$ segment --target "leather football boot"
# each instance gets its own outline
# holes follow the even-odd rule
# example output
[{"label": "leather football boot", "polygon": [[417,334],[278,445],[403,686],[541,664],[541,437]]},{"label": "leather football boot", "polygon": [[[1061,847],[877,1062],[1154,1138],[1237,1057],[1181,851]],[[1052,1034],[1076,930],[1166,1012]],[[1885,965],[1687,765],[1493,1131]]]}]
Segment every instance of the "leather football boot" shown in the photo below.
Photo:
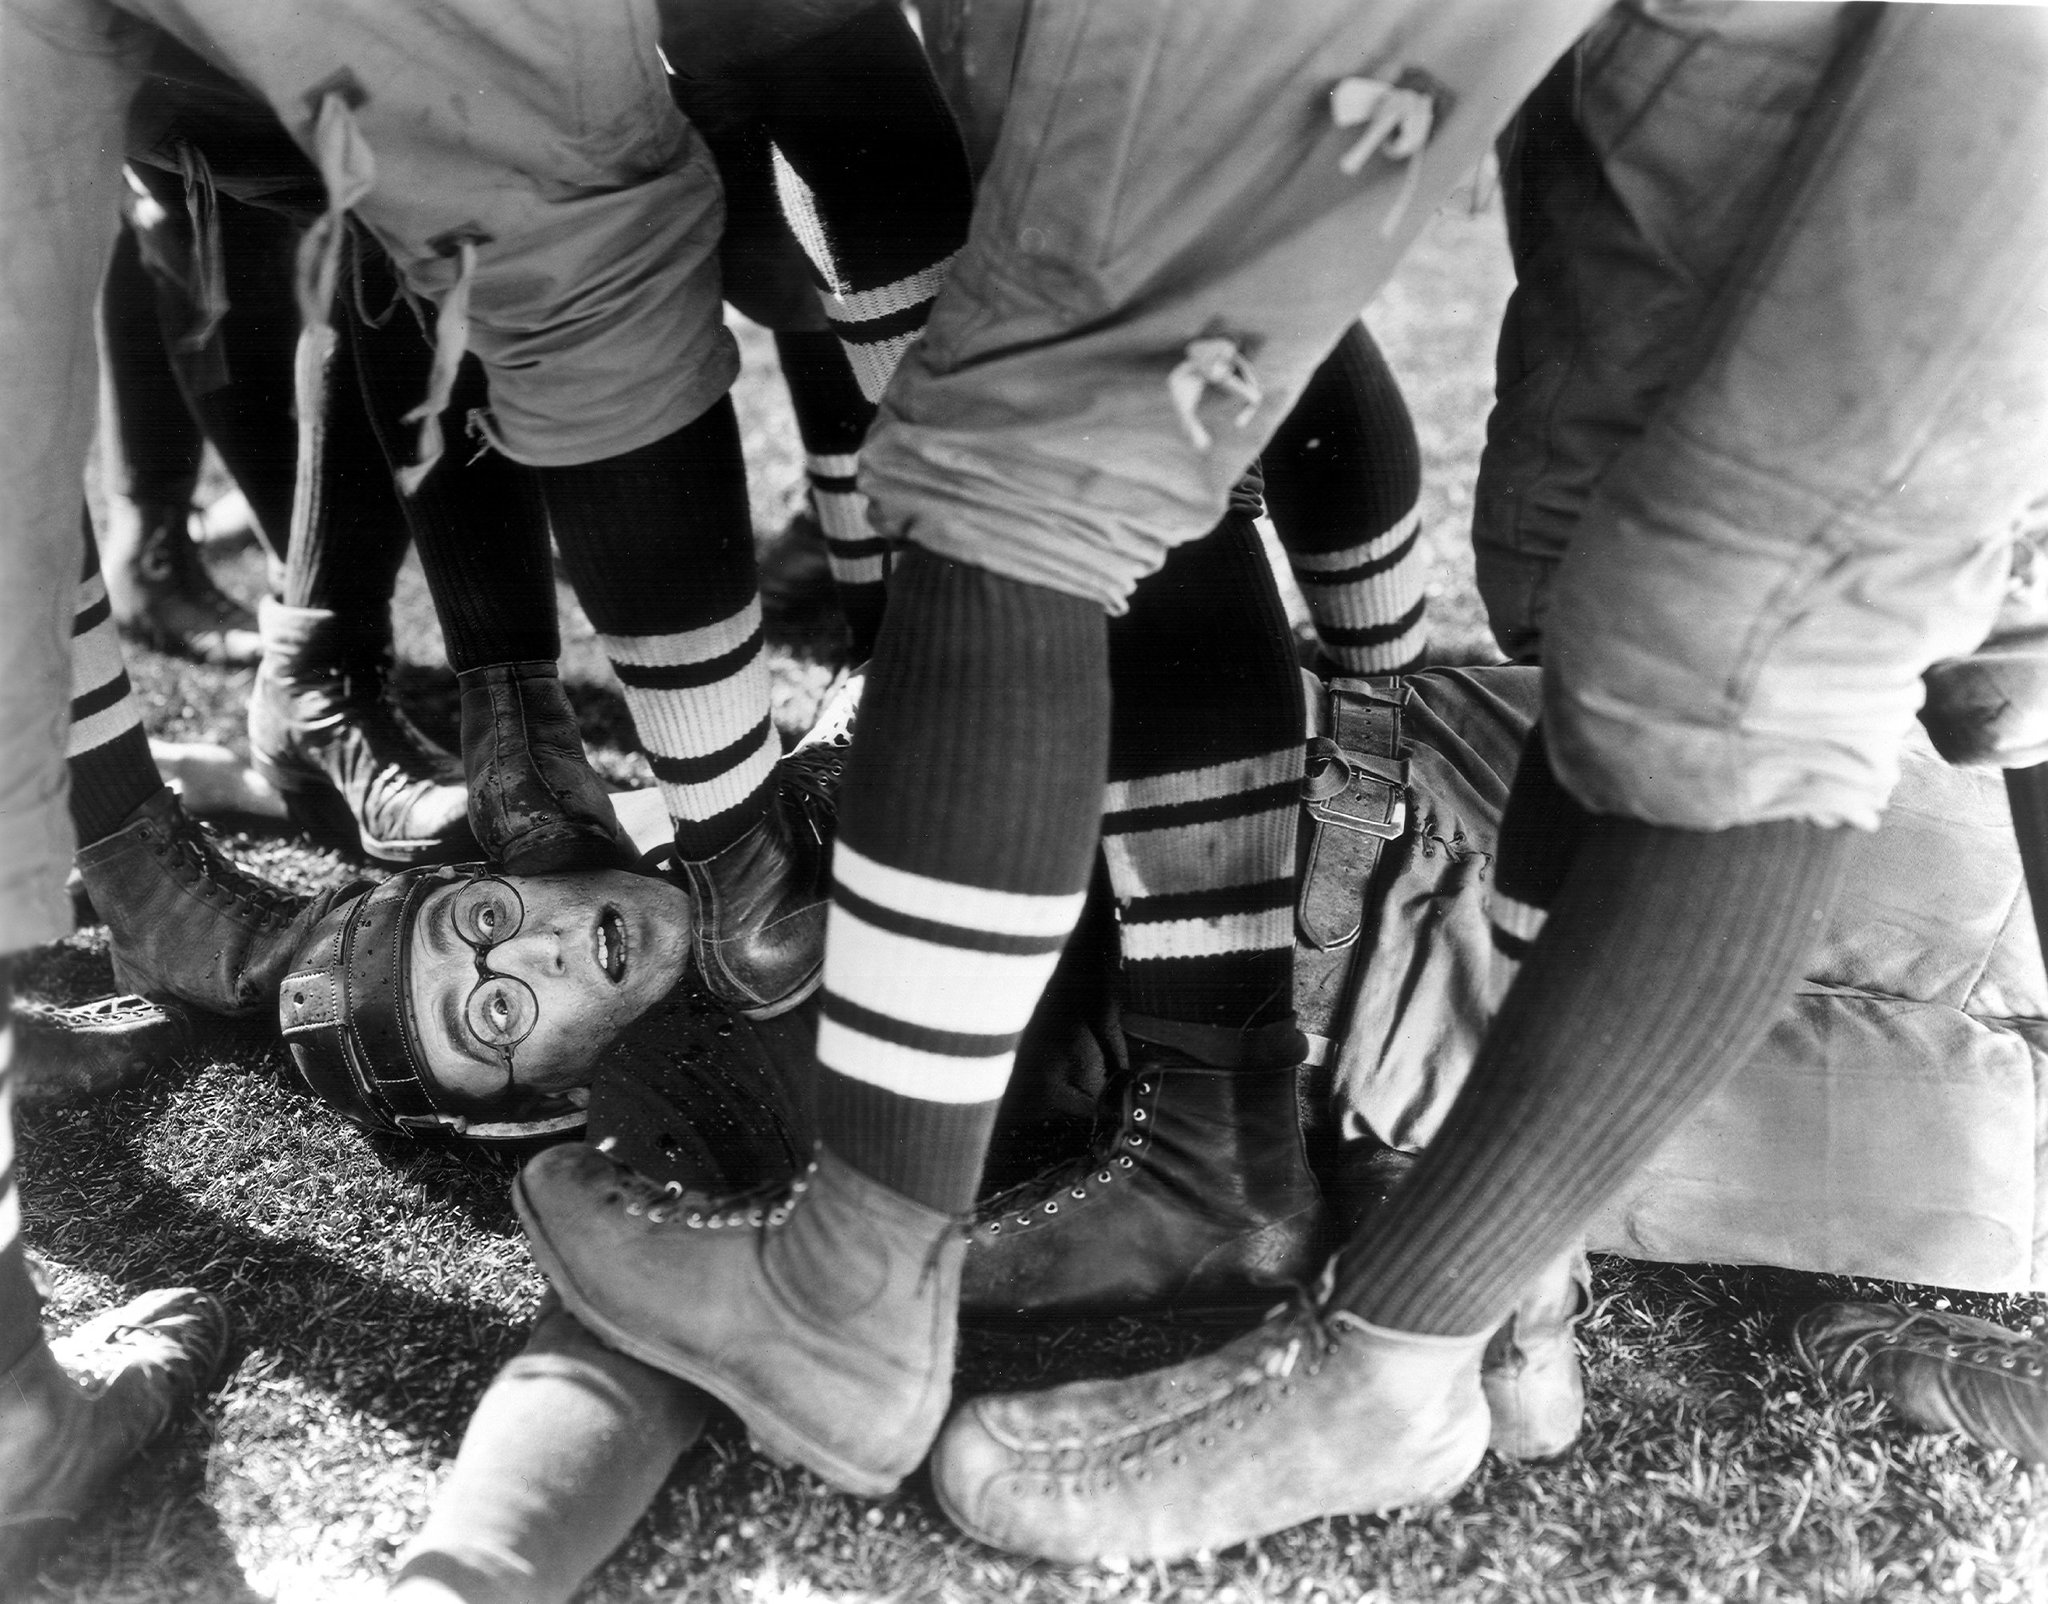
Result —
[{"label": "leather football boot", "polygon": [[614,1349],[703,1388],[741,1416],[757,1448],[772,1457],[800,1463],[842,1490],[871,1497],[887,1494],[923,1458],[946,1413],[953,1367],[962,1234],[958,1221],[886,1189],[822,1147],[810,1168],[791,1182],[718,1205],[648,1182],[588,1145],[558,1146],[531,1159],[515,1186],[514,1199],[535,1258],[575,1317]]},{"label": "leather football boot", "polygon": [[1214,1070],[1197,1065],[1175,1052],[1134,1042],[1135,1064],[1122,1092],[1122,1118],[1095,1150],[987,1201],[978,1209],[963,1275],[963,1319],[1027,1319],[1170,1312],[1187,1317],[1254,1319],[1294,1285],[1311,1283],[1326,1254],[1323,1205],[1302,1144],[1294,1071]]},{"label": "leather football boot", "polygon": [[541,874],[576,868],[632,867],[638,860],[602,782],[591,766],[554,661],[534,660],[487,666],[460,673],[462,765],[468,777],[470,823],[485,856],[510,872]]},{"label": "leather football boot", "polygon": [[1166,1560],[1230,1546],[1323,1516],[1379,1512],[1446,1499],[1470,1476],[1485,1454],[1490,1424],[1479,1372],[1486,1337],[1433,1337],[1375,1328],[1346,1311],[1301,1298],[1214,1353],[1129,1379],[1084,1381],[1043,1391],[977,1398],[954,1412],[933,1449],[931,1476],[941,1506],[964,1532],[1001,1550],[1061,1562]]},{"label": "leather football boot", "polygon": [[248,729],[253,767],[283,796],[293,821],[316,838],[397,867],[475,857],[478,849],[468,823],[468,800],[459,761],[417,729],[392,699],[388,685],[389,639],[362,641],[360,625],[329,610],[291,607],[266,599],[259,610],[264,649],[249,702]]},{"label": "leather football boot", "polygon": [[1981,1446],[2009,1451],[2030,1464],[2048,1463],[2048,1341],[1958,1313],[1913,1308],[1893,1303],[1833,1302],[1806,1312],[1793,1327],[1793,1350],[1824,1384],[1838,1390],[1869,1389],[1885,1400],[1905,1421],[1925,1432],[1962,1432]]},{"label": "leather football boot", "polygon": [[179,1415],[218,1372],[227,1347],[227,1319],[215,1300],[187,1288],[150,1292],[93,1320],[68,1338],[36,1343],[0,1377],[0,1595],[32,1586],[38,1563],[104,1502],[109,1487],[131,1459]]},{"label": "leather football boot", "polygon": [[300,942],[337,894],[331,889],[309,899],[284,892],[240,868],[224,856],[166,787],[132,812],[120,829],[80,850],[74,859],[95,910],[110,928],[115,981],[126,990],[175,999],[211,1013],[237,1018],[271,1009]]},{"label": "leather football boot", "polygon": [[150,506],[112,497],[100,548],[102,574],[112,615],[121,633],[153,649],[220,666],[245,667],[256,662],[263,651],[255,617],[214,583],[189,532],[191,508],[183,503]]},{"label": "leather football boot", "polygon": [[778,761],[770,803],[762,819],[732,845],[706,860],[677,860],[696,913],[692,947],[701,981],[709,991],[753,1020],[770,1019],[799,1006],[817,990],[822,978],[825,925],[830,899],[830,845],[833,838],[834,794],[844,759],[845,740],[825,739],[801,746]]},{"label": "leather football boot", "polygon": [[1537,1463],[1565,1454],[1576,1441],[1583,1422],[1585,1395],[1575,1336],[1576,1327],[1591,1307],[1590,1269],[1582,1246],[1573,1248],[1532,1283],[1513,1312],[1488,1340],[1482,1363],[1482,1383],[1492,1422],[1489,1447],[1504,1460]]},{"label": "leather football boot", "polygon": [[13,1003],[14,1055],[10,1070],[17,1094],[25,1104],[90,1099],[136,1084],[155,1067],[190,1047],[193,1021],[183,1008],[133,995],[119,995],[71,1007],[18,999]]}]

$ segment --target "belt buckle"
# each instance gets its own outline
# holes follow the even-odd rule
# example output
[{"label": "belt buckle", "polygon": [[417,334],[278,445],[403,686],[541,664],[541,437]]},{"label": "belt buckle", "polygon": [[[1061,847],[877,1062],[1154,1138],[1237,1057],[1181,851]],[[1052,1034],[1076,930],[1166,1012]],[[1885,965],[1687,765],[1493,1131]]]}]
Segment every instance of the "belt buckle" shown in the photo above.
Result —
[{"label": "belt buckle", "polygon": [[1320,822],[1378,838],[1384,841],[1397,841],[1405,834],[1407,822],[1407,804],[1405,796],[1394,794],[1390,818],[1382,820],[1351,812],[1337,804],[1354,798],[1348,789],[1338,797],[1308,804],[1308,812]]}]

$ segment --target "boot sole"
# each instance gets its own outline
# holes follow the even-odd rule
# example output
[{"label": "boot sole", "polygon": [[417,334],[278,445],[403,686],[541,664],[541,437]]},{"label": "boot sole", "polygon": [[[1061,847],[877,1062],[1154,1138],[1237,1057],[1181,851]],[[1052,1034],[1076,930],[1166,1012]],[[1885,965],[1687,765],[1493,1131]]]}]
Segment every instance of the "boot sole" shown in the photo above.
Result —
[{"label": "boot sole", "polygon": [[716,1371],[634,1334],[591,1303],[562,1259],[555,1253],[529,1202],[522,1174],[513,1187],[513,1200],[535,1260],[569,1310],[607,1344],[638,1361],[697,1386],[733,1412],[746,1425],[752,1445],[765,1456],[780,1462],[800,1464],[842,1491],[869,1498],[886,1497],[900,1485],[903,1475],[885,1476],[851,1464],[778,1418],[768,1407]]},{"label": "boot sole", "polygon": [[310,838],[348,854],[399,868],[442,862],[455,862],[481,855],[473,840],[410,839],[384,840],[364,831],[340,790],[324,775],[281,766],[272,758],[252,753],[251,766],[280,793],[291,822]]}]

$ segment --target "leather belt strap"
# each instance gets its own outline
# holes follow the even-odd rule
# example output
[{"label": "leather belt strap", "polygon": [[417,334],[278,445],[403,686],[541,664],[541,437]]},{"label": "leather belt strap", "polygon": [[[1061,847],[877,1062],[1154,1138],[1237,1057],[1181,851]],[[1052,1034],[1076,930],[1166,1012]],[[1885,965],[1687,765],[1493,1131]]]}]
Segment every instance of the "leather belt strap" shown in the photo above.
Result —
[{"label": "leather belt strap", "polygon": [[1401,713],[1410,693],[1399,678],[1335,679],[1327,687],[1327,732],[1310,740],[1303,783],[1299,888],[1296,912],[1295,994],[1297,1022],[1309,1041],[1308,1063],[1319,1066],[1332,1056],[1342,1030],[1350,977],[1364,920],[1368,887],[1386,845],[1406,834],[1408,763],[1401,754]]}]

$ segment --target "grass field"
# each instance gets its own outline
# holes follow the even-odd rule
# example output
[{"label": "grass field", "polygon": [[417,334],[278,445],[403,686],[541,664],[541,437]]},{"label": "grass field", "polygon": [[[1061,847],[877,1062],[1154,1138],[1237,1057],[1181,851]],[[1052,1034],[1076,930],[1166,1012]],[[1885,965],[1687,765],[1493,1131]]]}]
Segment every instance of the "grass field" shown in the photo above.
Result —
[{"label": "grass field", "polygon": [[[1815,1599],[2048,1597],[2048,1507],[2043,1478],[1959,1442],[1906,1436],[1868,1402],[1825,1400],[1787,1363],[1784,1316],[1841,1284],[1770,1271],[1656,1268],[1604,1260],[1584,1343],[1593,1403],[1586,1437],[1559,1465],[1486,1471],[1447,1508],[1406,1519],[1329,1520],[1205,1561],[1116,1572],[1018,1565],[954,1535],[920,1481],[872,1505],[755,1458],[729,1421],[684,1460],[626,1548],[587,1589],[588,1599],[1153,1601]],[[57,1268],[53,1323],[67,1325],[135,1288],[191,1282],[223,1296],[239,1322],[234,1371],[201,1419],[153,1452],[45,1581],[49,1598],[83,1603],[375,1598],[392,1556],[417,1524],[478,1391],[520,1339],[540,1289],[507,1204],[508,1163],[362,1138],[290,1088],[281,1051],[260,1032],[219,1029],[154,1084],[94,1106],[36,1112],[23,1119],[21,1167],[30,1243]],[[1423,435],[1438,644],[1467,653],[1485,650],[1463,542],[1505,272],[1498,214],[1443,216],[1371,317],[1406,385]],[[972,1336],[963,1353],[963,1385],[975,1388],[1148,1365],[1188,1351],[1186,1336],[1133,1324],[1030,1341]],[[247,678],[133,653],[153,732],[239,741]],[[777,527],[798,495],[799,461],[763,339],[751,335],[741,395],[760,527]],[[620,782],[640,777],[621,707],[581,617],[565,596],[566,668],[605,771]],[[408,573],[401,604],[407,687],[429,725],[452,737],[453,693],[417,574]],[[86,930],[29,964],[26,990],[77,1000],[110,988],[103,933]],[[832,672],[829,640],[778,647],[780,721],[802,728]],[[344,861],[280,837],[232,837],[233,848],[265,873],[309,887],[349,873]],[[2048,1302],[1952,1295],[1958,1306],[2022,1327]],[[261,565],[247,553],[227,564],[228,580],[253,595]]]}]

